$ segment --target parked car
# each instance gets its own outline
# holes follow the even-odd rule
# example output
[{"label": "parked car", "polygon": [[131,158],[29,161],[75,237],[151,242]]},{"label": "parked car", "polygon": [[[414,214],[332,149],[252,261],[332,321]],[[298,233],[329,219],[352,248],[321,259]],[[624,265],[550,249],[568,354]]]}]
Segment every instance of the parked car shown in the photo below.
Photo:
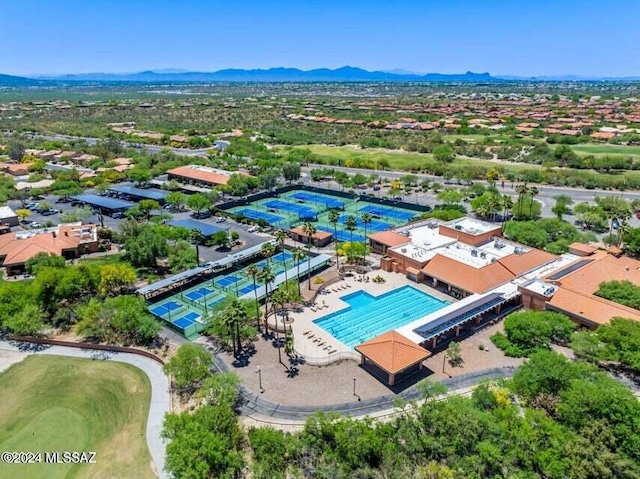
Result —
[{"label": "parked car", "polygon": [[376,186],[373,186],[373,190],[376,191],[378,191],[382,188],[378,185],[374,185]]},{"label": "parked car", "polygon": [[203,219],[210,218],[212,215],[213,214],[209,211],[203,211],[201,212],[192,214],[192,217],[196,219]]},{"label": "parked car", "polygon": [[217,222],[215,223],[221,223],[226,221],[228,219],[225,217],[217,217],[215,221]]},{"label": "parked car", "polygon": [[253,233],[258,231],[259,230],[258,226],[252,226],[246,230],[250,233]]},{"label": "parked car", "polygon": [[40,211],[40,214],[44,216],[48,216],[53,215],[58,213],[58,210],[52,209],[48,209],[46,210]]},{"label": "parked car", "polygon": [[41,226],[39,222],[35,221],[31,222],[33,223],[30,223],[31,228],[40,228]]},{"label": "parked car", "polygon": [[116,212],[112,214],[111,217],[115,219],[120,219],[125,217],[125,214],[122,212]]}]

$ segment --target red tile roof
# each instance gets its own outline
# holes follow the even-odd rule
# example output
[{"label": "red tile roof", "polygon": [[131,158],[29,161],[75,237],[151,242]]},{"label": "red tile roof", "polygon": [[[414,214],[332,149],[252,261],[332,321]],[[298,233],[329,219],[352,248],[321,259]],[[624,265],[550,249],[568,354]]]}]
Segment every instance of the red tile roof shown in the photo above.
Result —
[{"label": "red tile roof", "polygon": [[413,365],[422,361],[431,355],[429,351],[414,343],[396,331],[392,330],[355,347],[356,350],[390,374],[396,374]]},{"label": "red tile roof", "polygon": [[411,240],[407,237],[399,234],[392,231],[383,231],[381,232],[375,233],[368,235],[369,239],[389,247],[393,247],[408,243]]},{"label": "red tile roof", "polygon": [[426,266],[422,268],[423,273],[451,285],[459,288],[465,291],[476,293],[483,293],[509,281],[516,277],[506,267],[499,262],[495,262],[481,268],[477,268],[440,254],[436,254]]}]

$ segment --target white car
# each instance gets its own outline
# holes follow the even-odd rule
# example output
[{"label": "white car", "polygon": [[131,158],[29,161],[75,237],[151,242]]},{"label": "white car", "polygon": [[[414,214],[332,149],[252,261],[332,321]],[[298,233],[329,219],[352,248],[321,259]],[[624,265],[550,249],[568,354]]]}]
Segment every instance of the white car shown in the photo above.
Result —
[{"label": "white car", "polygon": [[246,230],[250,233],[253,233],[258,231],[259,230],[258,226],[252,226]]}]

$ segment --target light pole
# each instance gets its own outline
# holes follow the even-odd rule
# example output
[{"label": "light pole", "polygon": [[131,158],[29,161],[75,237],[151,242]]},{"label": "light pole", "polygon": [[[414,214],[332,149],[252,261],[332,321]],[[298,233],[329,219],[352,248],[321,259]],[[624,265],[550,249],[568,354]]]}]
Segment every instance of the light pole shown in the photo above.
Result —
[{"label": "light pole", "polygon": [[445,373],[445,369],[446,359],[446,355],[447,357],[446,351],[444,351],[443,358],[443,364],[442,371],[444,375]]},{"label": "light pole", "polygon": [[259,381],[260,394],[264,393],[264,389],[262,386],[262,382],[261,369],[260,365],[257,365],[256,370],[257,375],[258,373]]}]

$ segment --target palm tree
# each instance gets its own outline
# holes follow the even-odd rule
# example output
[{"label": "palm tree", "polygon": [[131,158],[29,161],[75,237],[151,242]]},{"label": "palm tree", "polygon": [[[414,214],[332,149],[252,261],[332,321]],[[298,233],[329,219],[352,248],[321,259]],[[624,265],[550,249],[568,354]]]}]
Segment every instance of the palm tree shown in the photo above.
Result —
[{"label": "palm tree", "polygon": [[286,262],[284,258],[284,243],[287,237],[286,233],[282,230],[278,230],[275,234],[275,238],[278,243],[279,243],[281,252],[282,262],[284,270],[285,279],[285,283],[288,281],[287,274]]},{"label": "palm tree", "polygon": [[350,241],[352,244],[353,240],[353,232],[357,227],[357,220],[356,216],[352,215],[348,216],[345,222],[345,229],[349,231],[350,231]]},{"label": "palm tree", "polygon": [[367,233],[367,225],[371,223],[373,219],[373,217],[370,213],[366,212],[361,215],[361,220],[363,224],[364,228],[364,247],[365,245],[364,254],[364,261],[366,264],[366,255]]},{"label": "palm tree", "polygon": [[329,222],[333,224],[334,230],[334,236],[336,255],[336,265],[339,270],[339,264],[338,245],[337,224],[339,220],[340,215],[339,211],[333,209],[329,211],[328,218]]},{"label": "palm tree", "polygon": [[517,215],[520,220],[522,216],[522,208],[524,200],[524,196],[528,193],[529,189],[526,184],[520,185],[515,186],[515,190],[518,194],[518,211]]},{"label": "palm tree", "polygon": [[195,245],[196,253],[196,258],[197,266],[200,266],[199,247],[200,244],[204,241],[204,237],[199,229],[195,229],[191,231],[191,242]]},{"label": "palm tree", "polygon": [[512,207],[513,209],[513,202],[510,196],[508,195],[502,195],[501,202],[502,203],[503,215],[502,221],[503,227],[507,214],[507,213]]},{"label": "palm tree", "polygon": [[268,242],[263,244],[260,251],[262,255],[266,258],[267,262],[267,264],[270,264],[270,258],[274,255],[275,251],[275,247],[272,243]]},{"label": "palm tree", "polygon": [[245,324],[248,318],[247,312],[243,304],[239,302],[237,298],[234,298],[225,311],[223,315],[223,320],[225,324],[229,329],[232,339],[234,357],[237,357],[242,348],[242,344],[240,334],[240,325]]},{"label": "palm tree", "polygon": [[265,321],[265,333],[268,329],[267,320],[268,313],[269,291],[269,284],[274,281],[275,275],[268,264],[265,267],[261,269],[258,275],[259,280],[265,285]]},{"label": "palm tree", "polygon": [[308,289],[311,290],[311,283],[310,279],[311,275],[311,270],[310,265],[311,255],[312,237],[316,234],[317,230],[313,224],[309,222],[305,222],[302,227],[303,231],[307,237],[307,246],[309,250],[308,259]]},{"label": "palm tree", "polygon": [[292,256],[293,254],[293,258],[296,263],[297,267],[297,278],[298,290],[298,294],[301,295],[300,286],[300,261],[304,260],[306,256],[306,254],[302,248],[298,247],[296,247],[293,251]]},{"label": "palm tree", "polygon": [[256,278],[260,272],[259,268],[254,264],[252,264],[245,270],[247,274],[251,276],[253,284],[253,288],[254,292],[256,309],[256,317],[257,329],[260,334],[261,330],[259,316],[259,307],[257,291],[256,282]]},{"label": "palm tree", "polygon": [[532,218],[532,210],[534,199],[534,197],[538,195],[539,194],[539,190],[534,186],[530,188],[529,188],[528,192],[530,196],[530,201],[529,216],[531,220]]}]

